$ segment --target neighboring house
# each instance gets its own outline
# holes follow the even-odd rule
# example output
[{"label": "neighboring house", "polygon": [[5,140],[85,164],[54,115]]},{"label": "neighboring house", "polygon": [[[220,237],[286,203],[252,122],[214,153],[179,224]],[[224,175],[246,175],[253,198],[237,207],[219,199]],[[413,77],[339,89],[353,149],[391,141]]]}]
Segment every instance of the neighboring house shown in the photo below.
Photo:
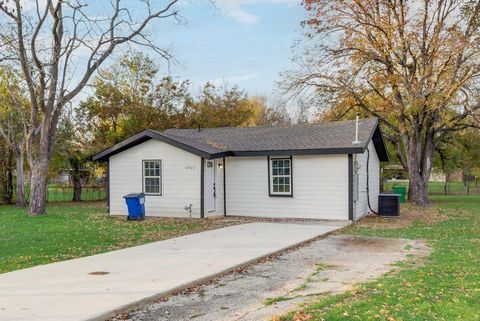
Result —
[{"label": "neighboring house", "polygon": [[[52,183],[64,184],[65,185],[70,184],[72,180],[71,173],[72,173],[72,169],[63,169],[59,171],[58,176],[54,179],[51,180]],[[81,173],[81,177],[83,178],[82,185],[86,184],[87,183],[89,178],[90,170],[85,168],[78,169]]]},{"label": "neighboring house", "polygon": [[202,218],[215,215],[232,215],[280,218],[300,218],[354,220],[370,212],[367,200],[367,155],[369,150],[369,170],[370,202],[373,210],[377,209],[380,179],[379,162],[389,160],[377,118],[361,120],[358,125],[358,142],[355,142],[355,121],[305,124],[282,127],[234,127],[191,129],[172,129],[161,132],[147,129],[94,156],[93,160],[108,161],[109,187],[109,213],[114,214],[128,214],[123,196],[133,192],[144,192],[146,196],[146,216],[188,217],[190,205],[193,217]]}]

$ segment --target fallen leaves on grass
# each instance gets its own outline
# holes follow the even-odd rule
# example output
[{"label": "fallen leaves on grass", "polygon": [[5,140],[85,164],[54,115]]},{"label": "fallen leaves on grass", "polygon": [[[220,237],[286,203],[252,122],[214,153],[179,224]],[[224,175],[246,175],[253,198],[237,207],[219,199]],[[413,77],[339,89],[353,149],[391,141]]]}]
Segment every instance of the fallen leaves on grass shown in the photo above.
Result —
[{"label": "fallen leaves on grass", "polygon": [[355,223],[359,227],[363,227],[383,229],[393,229],[398,228],[411,227],[416,224],[429,225],[433,225],[446,220],[447,216],[443,214],[435,207],[424,208],[410,204],[404,204],[401,206],[400,217],[384,217],[372,214],[367,216]]}]

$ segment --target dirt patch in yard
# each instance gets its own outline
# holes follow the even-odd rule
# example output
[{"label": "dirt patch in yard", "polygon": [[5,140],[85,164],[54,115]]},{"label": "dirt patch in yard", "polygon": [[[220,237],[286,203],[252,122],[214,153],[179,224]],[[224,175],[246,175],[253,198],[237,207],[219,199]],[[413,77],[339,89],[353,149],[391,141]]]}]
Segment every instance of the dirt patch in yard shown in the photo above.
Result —
[{"label": "dirt patch in yard", "polygon": [[358,237],[352,238],[354,237],[350,238],[346,238],[342,239],[339,243],[340,246],[343,246],[355,248],[361,248],[365,249],[367,248],[370,250],[380,249],[380,250],[391,245],[391,239],[368,238],[366,237]]},{"label": "dirt patch in yard", "polygon": [[447,219],[448,217],[440,212],[436,207],[432,206],[428,208],[424,208],[409,204],[402,204],[399,217],[382,217],[374,214],[366,216],[354,224],[357,226],[362,227],[386,229],[393,229],[413,226],[415,224],[432,225]]},{"label": "dirt patch in yard", "polygon": [[427,255],[430,251],[423,241],[352,236],[339,234],[317,240],[295,250],[287,252],[274,258],[231,273],[204,285],[167,297],[130,312],[118,315],[111,320],[154,321],[181,321],[185,320],[208,321],[222,320],[227,321],[249,321],[270,320],[274,317],[296,308],[300,304],[307,303],[324,296],[340,293],[352,288],[354,284],[370,280],[396,268],[391,264],[404,260],[419,260]]}]

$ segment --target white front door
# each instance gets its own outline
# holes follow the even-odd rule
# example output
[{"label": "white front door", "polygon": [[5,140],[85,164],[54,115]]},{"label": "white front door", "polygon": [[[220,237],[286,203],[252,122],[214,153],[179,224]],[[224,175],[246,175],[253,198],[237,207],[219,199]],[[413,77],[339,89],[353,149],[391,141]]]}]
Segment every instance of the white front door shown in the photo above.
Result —
[{"label": "white front door", "polygon": [[205,175],[205,210],[210,213],[211,212],[215,212],[216,208],[216,190],[215,182],[216,170],[215,161],[211,161],[207,160],[206,162]]}]

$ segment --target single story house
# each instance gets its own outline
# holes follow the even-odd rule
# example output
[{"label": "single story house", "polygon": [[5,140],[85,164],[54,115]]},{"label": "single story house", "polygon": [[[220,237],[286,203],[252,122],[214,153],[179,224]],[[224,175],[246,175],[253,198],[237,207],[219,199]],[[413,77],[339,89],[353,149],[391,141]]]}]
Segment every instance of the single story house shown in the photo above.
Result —
[{"label": "single story house", "polygon": [[[145,204],[147,216],[190,217],[202,218],[217,215],[226,215],[283,218],[300,218],[346,220],[355,220],[370,212],[367,196],[367,178],[369,183],[369,195],[371,208],[376,212],[377,208],[380,180],[380,162],[389,160],[380,128],[376,117],[362,120],[272,127],[233,127],[188,129],[170,129],[163,132],[147,129],[95,155],[94,160],[108,162],[108,176],[109,188],[108,207],[111,214],[126,215],[128,211],[122,196],[134,192],[144,192],[146,196]],[[367,176],[367,158],[369,172]]]}]

